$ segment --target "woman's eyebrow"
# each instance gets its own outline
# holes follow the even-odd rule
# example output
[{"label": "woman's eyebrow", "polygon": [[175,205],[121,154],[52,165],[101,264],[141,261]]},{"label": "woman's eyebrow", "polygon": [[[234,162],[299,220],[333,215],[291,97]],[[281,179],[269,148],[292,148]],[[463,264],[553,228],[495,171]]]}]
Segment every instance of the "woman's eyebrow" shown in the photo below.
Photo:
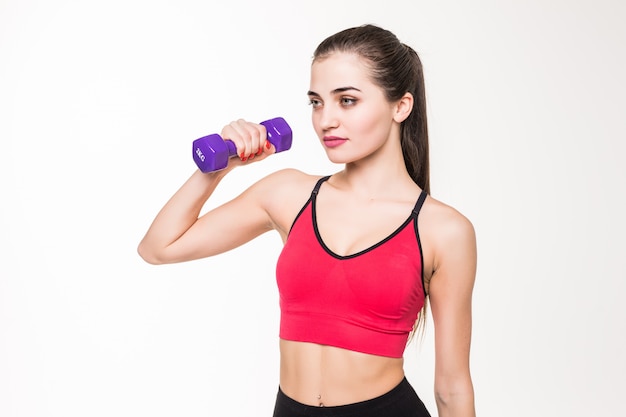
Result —
[{"label": "woman's eyebrow", "polygon": [[[348,91],[355,91],[362,92],[358,88],[350,86],[345,86],[347,87],[343,87],[337,88],[331,91],[331,94],[334,95]],[[313,91],[309,90],[307,93],[308,96],[320,96],[319,94]]]}]

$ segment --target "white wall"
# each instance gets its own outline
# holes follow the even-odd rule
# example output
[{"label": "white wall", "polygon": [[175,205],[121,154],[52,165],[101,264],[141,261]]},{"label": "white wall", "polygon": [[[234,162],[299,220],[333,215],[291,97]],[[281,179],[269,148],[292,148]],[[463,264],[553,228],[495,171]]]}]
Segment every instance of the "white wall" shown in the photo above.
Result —
[{"label": "white wall", "polygon": [[[92,1],[0,0],[0,416],[142,416],[271,415],[278,378],[278,310],[273,271],[281,240],[270,234],[223,256],[185,264],[153,267],[136,256],[136,246],[160,206],[192,172],[191,141],[238,117],[260,121],[282,114],[295,131],[293,150],[231,174],[211,204],[226,201],[259,176],[288,165],[319,174],[334,171],[316,142],[306,103],[310,57],[319,40],[341,29],[368,22],[388,27],[420,53],[426,70],[431,133],[433,194],[468,215],[477,229],[479,248],[472,359],[478,413],[482,416],[576,416],[621,414],[626,371],[624,234],[626,108],[625,5],[618,0],[544,1],[269,1],[132,0]],[[423,342],[407,348],[407,375],[432,412],[432,323]],[[231,401],[239,410],[224,412]]]}]

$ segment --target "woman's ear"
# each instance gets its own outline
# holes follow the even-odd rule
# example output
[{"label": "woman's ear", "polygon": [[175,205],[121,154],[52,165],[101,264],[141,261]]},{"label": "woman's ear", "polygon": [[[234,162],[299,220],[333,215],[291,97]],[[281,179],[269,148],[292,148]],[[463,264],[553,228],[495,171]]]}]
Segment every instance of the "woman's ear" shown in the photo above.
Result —
[{"label": "woman's ear", "polygon": [[412,110],[414,102],[413,94],[406,92],[400,100],[396,104],[394,117],[394,121],[398,123],[402,123],[410,114]]}]

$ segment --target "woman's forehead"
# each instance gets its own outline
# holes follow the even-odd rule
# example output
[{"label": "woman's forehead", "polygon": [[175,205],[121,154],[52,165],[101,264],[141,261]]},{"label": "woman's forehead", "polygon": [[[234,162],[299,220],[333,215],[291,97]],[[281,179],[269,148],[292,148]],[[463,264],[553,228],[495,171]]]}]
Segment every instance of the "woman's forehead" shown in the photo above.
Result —
[{"label": "woman's forehead", "polygon": [[[311,84],[312,88],[317,85],[321,88],[326,89],[329,91],[344,85],[354,85],[358,84],[364,86],[371,83],[369,75],[369,70],[362,57],[352,53],[335,52],[328,56],[313,62],[311,69]],[[315,91],[318,93],[323,93],[327,91]]]}]

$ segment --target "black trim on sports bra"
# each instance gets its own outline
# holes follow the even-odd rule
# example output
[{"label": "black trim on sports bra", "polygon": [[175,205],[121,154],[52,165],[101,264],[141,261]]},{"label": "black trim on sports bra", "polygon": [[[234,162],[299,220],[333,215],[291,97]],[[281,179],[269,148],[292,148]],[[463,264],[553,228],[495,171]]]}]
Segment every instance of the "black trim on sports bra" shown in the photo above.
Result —
[{"label": "black trim on sports bra", "polygon": [[415,232],[419,249],[421,261],[421,275],[422,289],[425,296],[429,295],[428,294],[425,286],[424,269],[424,258],[422,245],[419,231],[418,220],[418,216],[425,201],[427,196],[427,192],[423,189],[413,210],[413,214],[415,218],[414,224]]},{"label": "black trim on sports bra", "polygon": [[416,216],[418,216],[424,202],[425,202],[427,195],[426,191],[422,190],[415,205],[415,206],[412,211],[415,215]]},{"label": "black trim on sports bra", "polygon": [[330,175],[328,176],[326,176],[319,179],[316,184],[312,191],[311,196],[312,197],[315,195],[317,195],[321,186],[323,182],[327,181],[330,177]]},{"label": "black trim on sports bra", "polygon": [[322,183],[330,178],[330,176],[326,176],[319,179],[313,189],[309,198],[302,207],[297,214],[294,219],[288,233],[288,236],[299,218],[304,211],[311,202],[313,198],[313,196],[317,194],[320,188]]},{"label": "black trim on sports bra", "polygon": [[[310,201],[312,212],[312,218],[314,231],[318,242],[327,253],[337,259],[342,260],[354,258],[373,250],[382,245],[394,237],[404,229],[411,221],[415,220],[415,227],[417,227],[417,217],[426,197],[426,192],[422,191],[409,217],[395,230],[389,235],[380,241],[365,249],[353,254],[345,255],[339,255],[329,248],[325,243],[319,231],[317,219],[316,199],[322,183],[330,178],[330,175],[319,180],[314,189],[311,196]],[[416,228],[416,236],[418,245],[420,249],[420,254],[422,267],[421,276],[423,288],[424,290],[423,263],[423,255],[421,249],[421,244]]]}]

